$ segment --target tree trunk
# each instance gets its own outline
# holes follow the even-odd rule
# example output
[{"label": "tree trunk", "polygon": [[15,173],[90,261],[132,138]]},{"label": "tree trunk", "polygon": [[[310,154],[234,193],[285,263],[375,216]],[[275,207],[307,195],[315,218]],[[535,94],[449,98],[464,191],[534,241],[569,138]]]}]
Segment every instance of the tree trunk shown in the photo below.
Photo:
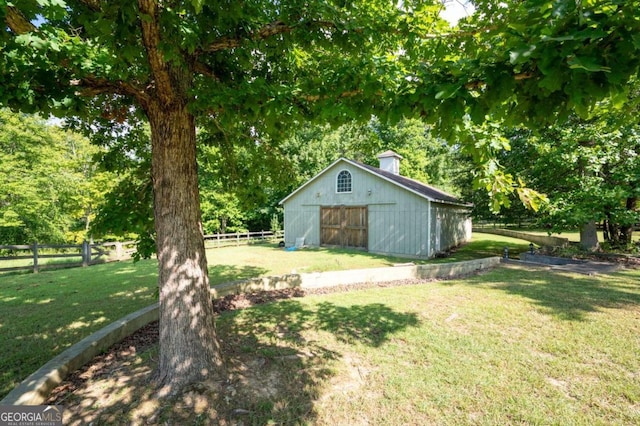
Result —
[{"label": "tree trunk", "polygon": [[583,250],[591,251],[595,251],[599,249],[596,221],[590,221],[584,224],[580,229],[580,245]]},{"label": "tree trunk", "polygon": [[160,327],[160,352],[157,376],[161,389],[160,395],[169,395],[178,393],[186,386],[193,383],[220,378],[222,373],[222,359],[216,335],[204,244],[197,176],[195,120],[183,104],[166,106],[155,103],[146,108],[151,128],[152,140],[152,174],[154,193],[154,210],[157,252],[159,268]]},{"label": "tree trunk", "polygon": [[[620,229],[620,241],[622,248],[628,248],[632,243],[633,239],[633,235],[634,223],[629,223],[624,225]],[[637,204],[638,200],[637,197],[628,197],[626,201],[626,207],[625,205],[627,211],[635,212],[637,209]]]}]

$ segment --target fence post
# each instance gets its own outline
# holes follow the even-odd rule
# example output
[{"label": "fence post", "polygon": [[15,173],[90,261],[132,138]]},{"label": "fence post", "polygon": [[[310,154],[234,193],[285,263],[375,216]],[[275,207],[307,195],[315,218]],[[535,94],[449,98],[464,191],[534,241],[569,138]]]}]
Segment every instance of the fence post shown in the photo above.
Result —
[{"label": "fence post", "polygon": [[239,246],[240,244],[240,234],[238,230],[236,233],[236,246]]},{"label": "fence post", "polygon": [[33,256],[33,270],[34,274],[39,272],[38,263],[38,246],[37,241],[34,241],[32,248]]},{"label": "fence post", "polygon": [[123,251],[123,247],[121,242],[116,242],[115,244],[116,258],[117,260],[121,260],[124,256]]},{"label": "fence post", "polygon": [[84,267],[89,266],[89,264],[91,260],[91,248],[89,244],[85,239],[82,244],[82,266]]}]

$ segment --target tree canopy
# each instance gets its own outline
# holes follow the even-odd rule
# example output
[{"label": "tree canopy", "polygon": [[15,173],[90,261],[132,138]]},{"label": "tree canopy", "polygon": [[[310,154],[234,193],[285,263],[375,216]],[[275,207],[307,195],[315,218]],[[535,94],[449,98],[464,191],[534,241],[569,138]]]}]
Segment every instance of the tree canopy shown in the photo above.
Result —
[{"label": "tree canopy", "polygon": [[91,145],[87,139],[71,132],[66,132],[56,126],[47,124],[43,119],[22,114],[14,114],[3,108],[0,112],[0,208],[0,244],[28,244],[36,241],[52,243],[79,242],[90,237],[89,228],[103,193],[107,191],[115,180],[114,176],[98,169],[93,159],[100,149]]},{"label": "tree canopy", "polygon": [[[573,116],[568,121],[556,124],[536,133],[523,129],[511,132],[512,151],[504,153],[502,164],[512,173],[522,177],[534,188],[549,195],[549,203],[539,215],[539,220],[558,232],[579,228],[591,223],[603,224],[605,243],[618,249],[625,249],[631,245],[633,228],[640,220],[640,212],[637,201],[640,196],[640,127],[636,124],[621,122],[618,116],[608,114],[587,120]],[[583,241],[584,248],[595,248],[597,241]]]}]

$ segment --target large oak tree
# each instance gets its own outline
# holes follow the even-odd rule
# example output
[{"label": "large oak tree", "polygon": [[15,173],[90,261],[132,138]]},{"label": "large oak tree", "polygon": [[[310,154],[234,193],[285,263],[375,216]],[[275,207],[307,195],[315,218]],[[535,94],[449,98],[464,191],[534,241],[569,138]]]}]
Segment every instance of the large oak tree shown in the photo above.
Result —
[{"label": "large oak tree", "polygon": [[384,91],[378,82],[376,58],[399,46],[394,29],[403,13],[389,2],[360,2],[341,4],[326,2],[233,2],[171,1],[30,0],[6,4],[0,9],[7,27],[2,36],[2,102],[18,108],[78,116],[97,123],[94,127],[104,129],[103,121],[132,122],[143,118],[151,128],[151,167],[160,293],[160,352],[158,379],[168,394],[177,392],[186,384],[218,377],[223,364],[215,332],[202,230],[197,179],[196,148],[196,119],[231,127],[234,121],[253,123],[252,132],[274,129],[293,119],[308,115],[330,101],[340,99],[352,109],[369,109],[372,97],[364,102],[365,94]]},{"label": "large oak tree", "polygon": [[[0,3],[0,17],[4,19],[0,65],[0,102],[26,111],[36,110],[80,117],[99,130],[105,122],[122,123],[148,122],[151,130],[151,165],[160,293],[160,353],[158,377],[168,393],[178,392],[185,384],[216,377],[222,366],[210,299],[197,184],[196,125],[216,126],[223,135],[239,123],[248,123],[245,131],[259,143],[261,133],[282,131],[286,124],[317,116],[336,120],[373,114],[383,118],[420,114],[443,130],[465,130],[467,121],[484,122],[488,118],[515,122],[576,109],[585,114],[599,97],[625,98],[625,81],[639,70],[639,1],[535,0],[477,1],[475,16],[453,31],[438,16],[443,6],[439,0],[414,1],[272,0],[230,1],[179,0],[19,0]],[[495,169],[487,159],[494,146],[469,139],[462,141],[488,173]]]}]

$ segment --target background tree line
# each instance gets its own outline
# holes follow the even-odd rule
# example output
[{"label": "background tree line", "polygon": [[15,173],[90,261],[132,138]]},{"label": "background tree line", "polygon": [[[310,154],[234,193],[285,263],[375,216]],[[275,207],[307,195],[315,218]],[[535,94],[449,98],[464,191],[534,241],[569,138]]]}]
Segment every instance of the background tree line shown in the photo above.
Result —
[{"label": "background tree line", "polygon": [[63,130],[36,116],[12,113],[3,108],[0,112],[0,190],[0,244],[27,244],[35,240],[50,243],[79,242],[88,236],[92,221],[105,194],[109,192],[117,178],[114,174],[100,169],[94,158],[100,150],[89,143],[87,139],[75,133]]},{"label": "background tree line", "polygon": [[[377,154],[390,148],[404,156],[401,171],[403,175],[438,187],[474,203],[473,215],[475,220],[539,226],[558,232],[598,225],[604,230],[604,244],[616,249],[632,249],[634,224],[639,223],[638,200],[640,189],[640,129],[619,115],[603,114],[587,121],[572,115],[564,122],[537,132],[522,128],[502,128],[490,137],[506,139],[508,148],[497,152],[497,163],[504,171],[519,177],[527,186],[547,195],[549,201],[537,212],[526,207],[515,194],[497,211],[493,211],[489,192],[474,183],[475,166],[470,156],[457,146],[433,135],[431,127],[415,119],[406,119],[394,125],[383,124],[376,116],[364,123],[354,122],[337,127],[317,124],[302,125],[283,141],[274,141],[249,132],[232,136],[244,144],[228,144],[228,135],[203,127],[198,134],[199,180],[204,230],[206,234],[269,229],[276,223],[281,226],[282,217],[278,202],[340,156],[375,165]],[[97,147],[76,132],[65,130],[38,117],[1,110],[0,174],[4,183],[0,189],[0,244],[27,243],[36,240],[57,243],[96,239],[138,238],[140,255],[150,256],[154,249],[152,193],[149,172],[148,131],[144,127],[119,134],[110,129]],[[584,242],[593,248],[594,242]]]},{"label": "background tree line", "polygon": [[[475,202],[475,218],[517,224],[528,222],[555,232],[579,229],[581,233],[581,244],[584,249],[593,250],[600,247],[618,250],[638,250],[638,245],[633,242],[633,232],[640,222],[640,209],[637,201],[640,196],[640,126],[633,114],[634,108],[620,110],[614,109],[609,101],[599,105],[596,113],[586,120],[574,114],[552,125],[538,129],[518,127],[503,129],[503,133],[509,144],[509,149],[497,153],[498,162],[506,172],[516,175],[530,187],[545,194],[549,198],[538,212],[533,212],[517,202],[505,203],[498,214],[491,210],[487,191],[466,192],[467,196]],[[596,229],[602,229],[603,241],[598,241]],[[468,190],[471,185],[462,186]]]},{"label": "background tree line", "polygon": [[[94,139],[94,145],[81,135],[82,129],[79,123],[69,122],[68,127],[77,131],[62,129],[59,123],[50,123],[39,117],[2,110],[0,133],[0,175],[4,184],[0,190],[0,244],[28,243],[34,240],[58,243],[95,239],[139,238],[141,251],[147,255],[153,250],[153,222],[151,178],[149,174],[149,135],[144,126],[121,133],[111,125],[102,130],[103,137]],[[463,168],[459,149],[431,135],[430,128],[417,120],[405,120],[394,126],[384,125],[376,117],[365,123],[352,123],[337,127],[314,124],[302,125],[285,140],[276,142],[254,134],[234,134],[235,144],[228,144],[228,136],[208,128],[200,128],[198,151],[199,180],[204,230],[206,234],[270,229],[275,215],[281,227],[283,217],[277,202],[341,156],[376,165],[376,154],[391,148],[404,157],[402,174],[458,194],[462,193],[455,180]]]}]

